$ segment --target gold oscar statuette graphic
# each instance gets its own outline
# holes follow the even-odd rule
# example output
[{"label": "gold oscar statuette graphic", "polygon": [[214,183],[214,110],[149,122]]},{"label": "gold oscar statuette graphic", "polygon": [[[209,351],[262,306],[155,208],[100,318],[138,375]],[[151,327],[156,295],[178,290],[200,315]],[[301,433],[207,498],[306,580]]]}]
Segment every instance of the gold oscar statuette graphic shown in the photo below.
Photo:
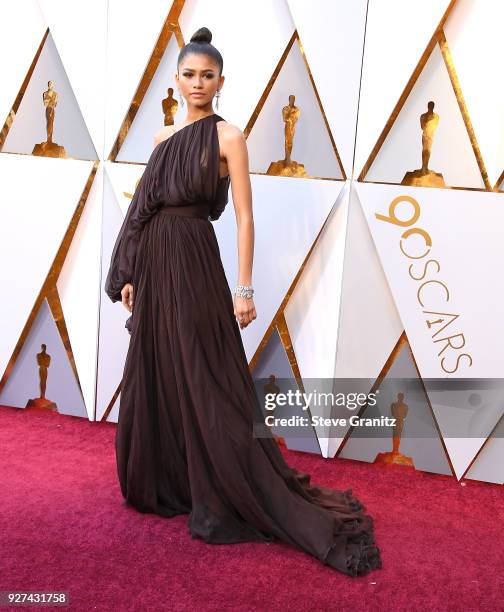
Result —
[{"label": "gold oscar statuette graphic", "polygon": [[429,161],[431,153],[434,134],[438,126],[439,120],[439,116],[434,111],[435,102],[429,100],[428,105],[428,110],[420,116],[420,124],[422,131],[422,168],[407,172],[404,177],[401,183],[403,185],[414,186],[437,187],[445,187],[445,183],[442,174],[433,171],[428,168]]},{"label": "gold oscar statuette graphic", "polygon": [[58,93],[53,89],[54,81],[50,80],[48,83],[48,89],[42,94],[43,102],[45,107],[47,140],[44,142],[36,144],[32,152],[33,155],[42,156],[61,158],[67,158],[66,152],[64,147],[57,144],[52,141],[56,106],[58,102]]},{"label": "gold oscar statuette graphic", "polygon": [[178,102],[173,96],[174,89],[171,87],[167,89],[168,96],[162,100],[162,108],[164,116],[164,126],[169,126],[174,125],[174,118],[178,108]]},{"label": "gold oscar statuette graphic", "polygon": [[400,453],[399,448],[404,424],[408,411],[408,406],[404,402],[404,393],[398,393],[397,397],[397,401],[391,404],[391,410],[392,416],[396,419],[394,428],[393,429],[393,450],[390,452],[379,453],[374,461],[378,463],[397,464],[414,467],[412,459]]},{"label": "gold oscar statuette graphic", "polygon": [[[275,384],[276,378],[275,374],[270,374],[269,378],[269,382],[264,385],[263,388],[264,395],[269,394],[273,396],[271,399],[274,399],[280,391],[280,389],[276,383]],[[277,435],[273,432],[271,432],[273,436],[277,443],[285,446],[285,442],[283,437]],[[275,408],[272,410],[268,410],[269,415],[275,415]]]},{"label": "gold oscar statuette graphic", "polygon": [[291,155],[296,124],[300,116],[300,109],[294,105],[295,97],[292,93],[289,97],[289,104],[283,107],[282,111],[282,115],[284,123],[285,151],[285,158],[271,163],[266,174],[278,176],[299,177],[308,177],[304,165],[292,160]]},{"label": "gold oscar statuette graphic", "polygon": [[52,412],[57,413],[57,407],[55,403],[45,397],[46,389],[46,385],[48,374],[48,370],[51,360],[51,356],[46,351],[46,344],[42,344],[41,347],[42,351],[36,354],[39,374],[39,379],[40,397],[30,399],[26,405],[26,409],[31,408],[43,409]]}]

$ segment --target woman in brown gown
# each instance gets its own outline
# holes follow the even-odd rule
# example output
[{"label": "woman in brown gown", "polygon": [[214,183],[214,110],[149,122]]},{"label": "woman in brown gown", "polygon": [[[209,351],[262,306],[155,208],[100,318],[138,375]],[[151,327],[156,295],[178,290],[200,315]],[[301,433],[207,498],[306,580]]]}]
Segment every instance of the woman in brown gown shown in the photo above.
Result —
[{"label": "woman in brown gown", "polygon": [[[213,226],[228,202],[229,176],[220,176],[220,147],[217,123],[224,120],[212,111],[212,99],[217,89],[217,77],[200,87],[212,95],[208,99],[192,97],[187,111],[194,116],[210,112],[173,132],[153,149],[114,246],[104,290],[113,302],[121,300],[132,314],[126,325],[131,335],[123,375],[116,440],[117,469],[123,497],[137,510],[170,517],[183,513],[189,514],[188,528],[192,537],[219,544],[252,541],[285,541],[342,572],[356,577],[381,566],[380,551],[374,542],[373,519],[364,513],[365,507],[351,493],[310,485],[310,476],[288,466],[274,439],[254,437],[253,425],[264,419],[244,350],[233,297],[226,279]],[[180,53],[178,66],[203,61],[220,76],[223,64],[218,51],[210,44],[211,33],[202,27]],[[255,317],[252,299],[247,310]]]}]

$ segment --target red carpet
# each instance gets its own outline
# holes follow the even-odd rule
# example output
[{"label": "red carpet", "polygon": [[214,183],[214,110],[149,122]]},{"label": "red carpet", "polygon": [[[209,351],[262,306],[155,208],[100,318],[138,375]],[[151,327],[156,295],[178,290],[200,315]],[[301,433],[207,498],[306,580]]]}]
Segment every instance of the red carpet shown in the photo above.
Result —
[{"label": "red carpet", "polygon": [[0,511],[0,590],[68,590],[71,610],[284,610],[294,611],[343,610],[502,610],[504,595],[504,488],[496,485],[467,481],[464,486],[448,477],[417,472],[398,466],[377,466],[341,459],[330,461],[307,454],[284,451],[289,464],[312,474],[312,481],[341,489],[351,488],[375,518],[377,542],[382,551],[383,569],[356,579],[343,575],[285,544],[261,544],[209,545],[189,537],[186,515],[169,519],[141,514],[125,506],[116,479],[114,448],[115,425],[65,416],[40,414],[0,407],[1,506]]}]

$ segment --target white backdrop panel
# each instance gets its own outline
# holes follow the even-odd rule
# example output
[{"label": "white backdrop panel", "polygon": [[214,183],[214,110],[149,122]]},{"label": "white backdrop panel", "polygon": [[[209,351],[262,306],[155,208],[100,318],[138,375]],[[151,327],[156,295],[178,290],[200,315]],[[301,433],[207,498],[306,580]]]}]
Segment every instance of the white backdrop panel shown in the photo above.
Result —
[{"label": "white backdrop panel", "polygon": [[367,4],[367,0],[333,0],[329,3],[325,0],[287,0],[297,30],[328,121],[347,177],[352,175],[358,99],[361,71]]},{"label": "white backdrop panel", "polygon": [[0,260],[10,264],[2,266],[2,285],[9,293],[0,303],[0,320],[2,341],[0,345],[0,371],[3,373],[46,277],[76,208],[92,167],[92,162],[27,156],[26,155],[0,155],[0,184],[2,188],[0,235]]}]

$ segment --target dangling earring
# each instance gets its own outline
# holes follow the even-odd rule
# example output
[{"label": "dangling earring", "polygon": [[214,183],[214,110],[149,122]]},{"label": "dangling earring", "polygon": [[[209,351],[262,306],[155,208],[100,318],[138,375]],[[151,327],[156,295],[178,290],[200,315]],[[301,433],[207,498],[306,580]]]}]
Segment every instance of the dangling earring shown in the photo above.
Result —
[{"label": "dangling earring", "polygon": [[181,107],[184,107],[184,99],[180,92],[180,91],[179,89],[179,94]]},{"label": "dangling earring", "polygon": [[216,108],[218,111],[219,106],[220,90],[217,90],[216,95]]}]

